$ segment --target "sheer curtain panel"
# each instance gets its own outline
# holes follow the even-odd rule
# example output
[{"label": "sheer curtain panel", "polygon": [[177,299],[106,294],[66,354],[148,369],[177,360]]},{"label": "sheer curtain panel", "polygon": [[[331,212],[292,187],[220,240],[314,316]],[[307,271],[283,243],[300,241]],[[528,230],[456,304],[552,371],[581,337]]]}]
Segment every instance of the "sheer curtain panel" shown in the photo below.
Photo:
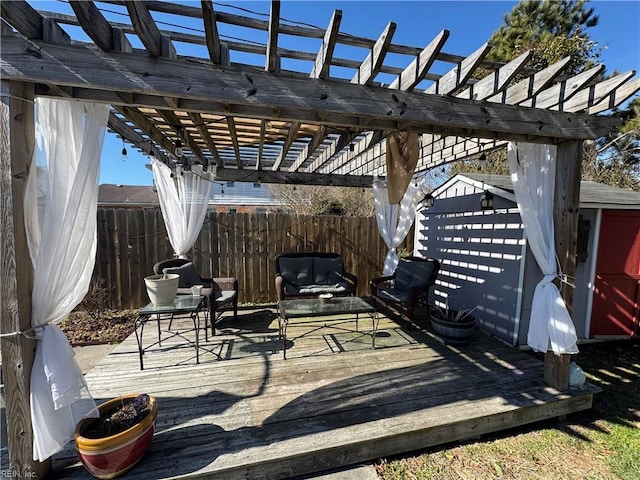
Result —
[{"label": "sheer curtain panel", "polygon": [[186,254],[193,245],[198,237],[207,211],[211,189],[216,173],[209,168],[207,172],[199,165],[193,165],[189,172],[178,165],[174,175],[168,166],[153,157],[151,160],[154,179],[158,191],[160,204],[170,242],[178,258],[187,258]]},{"label": "sheer curtain panel", "polygon": [[385,258],[382,276],[393,274],[398,263],[397,248],[406,237],[414,221],[416,208],[421,189],[416,181],[410,181],[400,204],[390,204],[388,195],[387,182],[376,179],[373,183],[373,189],[377,224],[380,234],[389,250]]},{"label": "sheer curtain panel", "polygon": [[99,163],[109,112],[109,105],[40,98],[36,100],[36,125],[37,147],[28,176],[25,203],[25,219],[29,250],[34,272],[32,299],[32,326],[38,339],[31,376],[31,415],[34,434],[34,459],[42,462],[61,449],[73,436],[75,425],[85,415],[95,411],[95,404],[89,392],[66,336],[56,325],[79,304],[88,290],[95,261]]},{"label": "sheer curtain panel", "polygon": [[550,348],[555,354],[567,354],[578,353],[577,338],[574,325],[560,293],[553,281],[560,277],[555,247],[553,213],[556,158],[556,146],[536,144],[509,143],[508,148],[508,160],[515,195],[522,219],[528,244],[543,274],[542,278],[535,288],[531,310],[528,334],[528,344],[536,351],[545,352]]}]

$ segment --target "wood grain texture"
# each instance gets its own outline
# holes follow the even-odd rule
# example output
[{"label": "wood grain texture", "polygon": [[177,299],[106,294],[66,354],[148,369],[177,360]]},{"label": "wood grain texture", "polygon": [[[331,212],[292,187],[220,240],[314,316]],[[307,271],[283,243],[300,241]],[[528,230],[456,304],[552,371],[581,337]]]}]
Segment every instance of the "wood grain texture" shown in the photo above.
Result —
[{"label": "wood grain texture", "polygon": [[[90,389],[98,399],[109,398],[119,391],[135,388],[157,396],[159,407],[157,431],[145,459],[127,475],[133,480],[151,478],[289,478],[466,439],[590,408],[596,388],[588,384],[585,389],[563,394],[541,383],[542,361],[478,333],[471,345],[461,350],[444,346],[427,328],[404,331],[389,317],[380,318],[379,349],[371,349],[368,318],[360,317],[360,333],[355,331],[354,318],[329,317],[326,322],[296,322],[288,328],[291,340],[286,361],[282,359],[274,309],[267,307],[241,310],[235,323],[226,312],[218,327],[218,335],[201,342],[200,365],[194,364],[193,333],[186,322],[174,322],[171,332],[164,331],[162,347],[154,346],[145,353],[145,371],[139,371],[135,339],[130,337],[86,376]],[[65,479],[87,478],[71,449],[56,457],[56,472]],[[156,337],[153,328],[146,333],[145,345]]]},{"label": "wood grain texture", "polygon": [[[528,139],[533,142],[536,137],[585,139],[598,137],[618,123],[613,119],[577,114],[531,109],[524,120],[519,108],[510,105],[481,103],[468,100],[431,95],[317,80],[311,86],[307,80],[282,77],[257,70],[249,72],[231,67],[223,69],[181,60],[154,59],[138,54],[111,53],[109,65],[85,47],[41,44],[36,42],[42,53],[35,57],[26,49],[22,39],[6,38],[3,43],[3,58],[2,75],[10,79],[30,78],[36,81],[49,82],[70,86],[85,87],[124,92],[150,93],[178,99],[185,110],[272,119],[275,108],[282,120],[295,120],[346,127],[366,125],[371,128],[443,132],[454,134],[459,131],[468,136],[484,136],[491,138],[498,133],[502,139]],[[170,80],[165,74],[171,70]],[[213,74],[217,82],[211,82]],[[323,111],[322,119],[317,115]]]},{"label": "wood grain texture", "polygon": [[[582,143],[578,141],[570,141],[558,145],[557,152],[555,180],[554,203],[555,246],[561,272],[569,278],[575,278],[577,234],[581,169],[581,161]],[[567,391],[569,383],[569,373],[570,355],[556,355],[551,352],[546,352],[545,359],[544,379],[547,384],[561,391]],[[560,287],[560,292],[570,314],[572,313],[574,291],[568,282],[561,282]]]},{"label": "wood grain texture", "polygon": [[335,49],[338,34],[342,17],[342,10],[336,9],[333,14],[323,39],[322,44],[317,54],[310,76],[312,78],[326,78],[329,74],[331,63]]},{"label": "wood grain texture", "polygon": [[83,29],[100,49],[107,51],[114,48],[113,39],[112,27],[93,2],[72,0],[69,3]]},{"label": "wood grain texture", "polygon": [[[27,176],[35,146],[35,131],[33,99],[34,95],[33,85],[1,81],[2,101],[0,105],[0,186],[0,248],[2,252],[0,274],[0,333],[10,333],[29,330],[31,326],[31,295],[33,284],[32,267],[28,250],[24,220],[24,198]],[[33,436],[30,411],[30,379],[34,356],[35,341],[19,334],[0,339],[6,411],[10,469],[16,472],[33,472],[38,478],[45,476],[50,466],[48,461],[40,463],[33,460]]]},{"label": "wood grain texture", "polygon": [[268,72],[278,72],[280,69],[280,62],[278,52],[278,40],[280,24],[280,6],[281,2],[278,0],[271,0],[270,5],[270,13],[268,35],[266,54],[266,59],[265,70]]},{"label": "wood grain texture", "polygon": [[[276,255],[292,251],[334,251],[342,254],[349,271],[353,272],[360,280],[358,292],[363,295],[368,292],[368,279],[379,275],[387,249],[379,238],[375,218],[343,217],[345,218],[276,215],[261,213],[208,213],[199,236],[188,256],[192,259],[203,277],[236,277],[243,286],[239,295],[240,303],[275,302],[274,269]],[[148,302],[143,283],[144,276],[151,275],[155,262],[173,256],[159,208],[122,208],[100,207],[98,211],[98,245],[94,280],[100,279],[110,293],[110,303],[113,308],[137,308]],[[408,237],[400,247],[412,250],[413,237]]]},{"label": "wood grain texture", "polygon": [[394,22],[389,22],[369,53],[352,79],[351,83],[363,85],[371,85],[376,76],[379,72],[390,45],[397,26]]},{"label": "wood grain texture", "polygon": [[416,57],[388,87],[392,89],[407,90],[411,90],[425,78],[431,67],[449,36],[449,30],[442,30]]},{"label": "wood grain texture", "polygon": [[[558,106],[558,110],[563,110],[566,103],[572,96],[604,71],[604,65],[599,65],[570,78],[558,83],[553,86],[542,91],[536,96],[521,103],[524,106],[530,106],[540,108],[548,108],[552,106]],[[575,111],[572,107],[570,111]]]},{"label": "wood grain texture", "polygon": [[474,52],[463,60],[455,67],[444,75],[424,91],[428,94],[448,95],[465,84],[475,70],[480,64],[489,51],[491,47],[490,43],[485,43]]}]

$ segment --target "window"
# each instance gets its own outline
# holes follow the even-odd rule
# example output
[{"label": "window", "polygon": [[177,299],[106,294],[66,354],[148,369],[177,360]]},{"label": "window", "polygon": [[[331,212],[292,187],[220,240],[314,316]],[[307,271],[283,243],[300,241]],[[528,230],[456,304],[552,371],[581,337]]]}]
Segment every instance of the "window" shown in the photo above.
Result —
[{"label": "window", "polygon": [[582,263],[587,261],[588,255],[588,242],[590,230],[590,221],[583,218],[582,215],[579,215],[578,221],[576,253],[576,263]]}]

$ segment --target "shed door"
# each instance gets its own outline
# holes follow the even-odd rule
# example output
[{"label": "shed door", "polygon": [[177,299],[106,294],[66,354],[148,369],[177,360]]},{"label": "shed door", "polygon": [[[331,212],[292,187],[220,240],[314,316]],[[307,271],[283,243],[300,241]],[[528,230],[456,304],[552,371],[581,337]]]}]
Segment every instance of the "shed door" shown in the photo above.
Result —
[{"label": "shed door", "polygon": [[596,265],[595,288],[591,324],[591,337],[598,335],[638,335],[638,325],[640,298],[640,212],[604,211],[602,217],[598,254]]}]

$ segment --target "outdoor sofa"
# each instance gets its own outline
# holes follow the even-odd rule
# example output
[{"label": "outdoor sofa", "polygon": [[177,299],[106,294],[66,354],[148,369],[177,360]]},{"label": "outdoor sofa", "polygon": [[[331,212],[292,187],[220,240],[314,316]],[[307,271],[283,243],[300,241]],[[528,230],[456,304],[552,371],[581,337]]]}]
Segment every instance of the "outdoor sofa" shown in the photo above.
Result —
[{"label": "outdoor sofa", "polygon": [[276,258],[276,271],[275,284],[278,302],[286,298],[292,298],[313,297],[323,293],[330,293],[337,296],[354,296],[357,288],[357,277],[345,270],[343,258],[340,254],[323,252],[299,252],[283,254]]}]

